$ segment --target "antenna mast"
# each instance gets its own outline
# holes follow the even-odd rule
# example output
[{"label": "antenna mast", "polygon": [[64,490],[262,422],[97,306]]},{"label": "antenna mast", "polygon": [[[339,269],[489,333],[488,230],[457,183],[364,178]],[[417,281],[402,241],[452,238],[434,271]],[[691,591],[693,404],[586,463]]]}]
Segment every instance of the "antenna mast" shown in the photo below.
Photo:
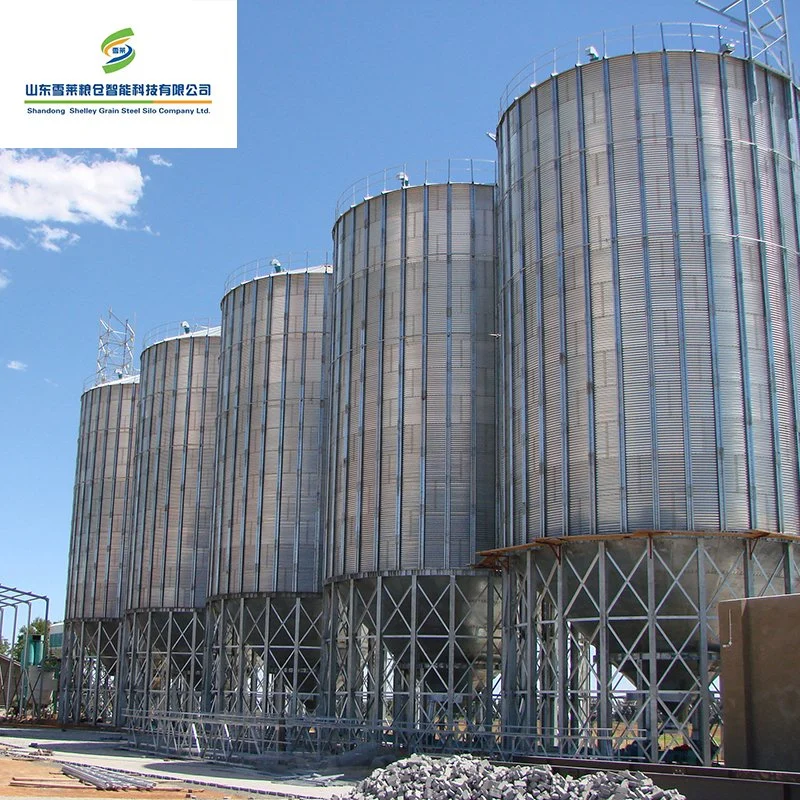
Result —
[{"label": "antenna mast", "polygon": [[786,11],[785,0],[735,0],[731,2],[722,2],[722,0],[696,0],[697,5],[715,12],[743,28],[745,33],[746,57],[762,62],[768,66],[792,77],[792,65]]},{"label": "antenna mast", "polygon": [[122,320],[109,308],[107,318],[100,317],[100,328],[96,375],[96,385],[134,374],[133,365],[133,357],[135,334],[134,330],[127,319]]}]

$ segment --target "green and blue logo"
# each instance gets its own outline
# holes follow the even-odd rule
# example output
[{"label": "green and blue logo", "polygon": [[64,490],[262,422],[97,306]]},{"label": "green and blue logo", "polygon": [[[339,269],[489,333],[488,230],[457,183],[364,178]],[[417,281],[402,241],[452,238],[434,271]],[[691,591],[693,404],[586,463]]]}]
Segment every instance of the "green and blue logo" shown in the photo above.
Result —
[{"label": "green and blue logo", "polygon": [[104,40],[101,46],[101,50],[105,55],[111,58],[103,67],[104,72],[108,74],[119,70],[129,65],[133,60],[135,56],[135,49],[127,42],[134,34],[132,28],[126,28],[113,33]]}]

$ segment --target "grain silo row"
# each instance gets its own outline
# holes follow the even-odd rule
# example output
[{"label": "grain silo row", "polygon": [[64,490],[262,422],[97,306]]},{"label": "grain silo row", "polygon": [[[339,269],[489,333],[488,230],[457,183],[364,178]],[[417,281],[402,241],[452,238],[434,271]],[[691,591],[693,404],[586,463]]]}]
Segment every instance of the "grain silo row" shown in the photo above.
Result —
[{"label": "grain silo row", "polygon": [[712,763],[721,745],[719,601],[798,590],[800,266],[799,90],[781,70],[731,55],[733,45],[716,26],[705,39],[695,25],[687,49],[628,47],[619,55],[587,48],[584,63],[535,71],[504,102],[497,131],[498,174],[476,179],[475,161],[437,176],[404,168],[356,185],[335,214],[333,264],[286,272],[279,263],[226,287],[220,329],[187,330],[157,340],[143,351],[141,375],[93,387],[83,397],[70,571],[68,626],[74,664],[67,672],[62,717],[125,720],[131,729],[211,752],[225,732],[225,755],[302,746],[349,748],[368,740],[411,747],[457,748],[510,755],[555,754]]},{"label": "grain silo row", "polygon": [[145,342],[139,375],[94,386],[83,395],[71,554],[67,624],[71,644],[65,671],[61,720],[106,722],[146,729],[153,715],[162,712],[232,711],[258,713],[275,705],[294,708],[299,690],[316,702],[319,683],[321,599],[320,476],[322,454],[324,362],[330,269],[325,266],[296,272],[281,272],[240,282],[224,296],[221,326],[178,324],[161,328]]}]

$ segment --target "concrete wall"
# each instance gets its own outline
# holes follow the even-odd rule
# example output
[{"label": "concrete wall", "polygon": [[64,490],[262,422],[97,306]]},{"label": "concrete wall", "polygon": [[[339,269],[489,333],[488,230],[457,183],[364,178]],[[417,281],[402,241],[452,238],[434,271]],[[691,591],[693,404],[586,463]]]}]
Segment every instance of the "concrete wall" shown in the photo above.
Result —
[{"label": "concrete wall", "polygon": [[719,606],[722,699],[724,726],[723,741],[726,766],[752,769],[800,772],[800,613],[800,594],[721,602]]}]

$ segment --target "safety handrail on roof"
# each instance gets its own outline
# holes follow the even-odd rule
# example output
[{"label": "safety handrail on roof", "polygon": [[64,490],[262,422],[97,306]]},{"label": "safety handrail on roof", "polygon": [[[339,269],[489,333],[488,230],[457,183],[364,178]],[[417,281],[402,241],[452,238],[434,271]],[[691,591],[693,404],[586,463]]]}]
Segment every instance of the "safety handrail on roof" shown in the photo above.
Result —
[{"label": "safety handrail on roof", "polygon": [[540,83],[573,67],[616,56],[637,53],[672,51],[723,53],[748,58],[746,39],[741,29],[713,24],[689,22],[673,23],[655,23],[608,30],[579,36],[571,42],[549,49],[520,69],[507,84],[500,99],[499,116],[502,116],[515,99]]},{"label": "safety handrail on roof", "polygon": [[331,271],[332,257],[330,252],[318,252],[302,251],[261,258],[247,263],[239,267],[228,275],[224,289],[226,294],[237,285],[268,275],[289,272],[318,271]]},{"label": "safety handrail on roof", "polygon": [[419,162],[408,162],[388,167],[359,179],[349,186],[338,198],[335,209],[335,219],[354,205],[384,192],[401,188],[428,184],[469,183],[492,185],[496,184],[496,167],[494,159],[449,158],[440,160],[427,160]]},{"label": "safety handrail on roof", "polygon": [[149,330],[143,338],[143,349],[163,340],[187,335],[212,335],[219,334],[220,330],[219,324],[211,321],[209,317],[189,318],[184,320],[167,322]]}]

